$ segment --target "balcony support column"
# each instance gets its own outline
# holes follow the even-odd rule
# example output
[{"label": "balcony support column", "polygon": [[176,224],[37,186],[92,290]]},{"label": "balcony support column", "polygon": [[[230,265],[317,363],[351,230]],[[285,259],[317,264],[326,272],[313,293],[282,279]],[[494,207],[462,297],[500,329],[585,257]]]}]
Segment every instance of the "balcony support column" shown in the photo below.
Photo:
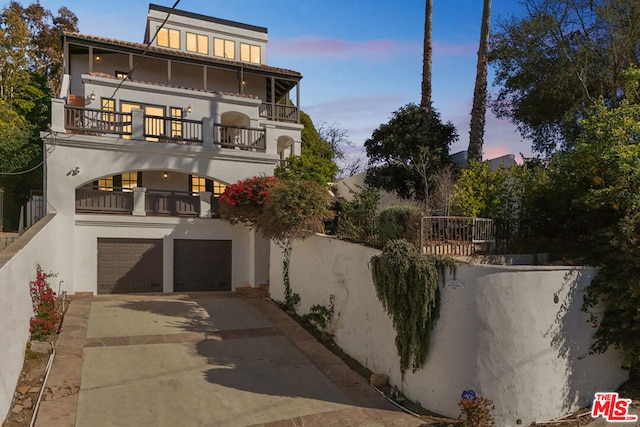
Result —
[{"label": "balcony support column", "polygon": [[133,209],[132,216],[146,216],[146,208],[145,204],[146,192],[146,188],[142,187],[133,187]]},{"label": "balcony support column", "polygon": [[211,218],[212,214],[211,205],[212,193],[206,191],[199,193],[200,199],[200,209],[199,218]]},{"label": "balcony support column", "polygon": [[51,130],[62,133],[66,132],[65,129],[65,99],[51,99]]},{"label": "balcony support column", "polygon": [[132,140],[145,140],[145,134],[144,111],[141,109],[131,109],[132,127]]},{"label": "balcony support column", "polygon": [[214,119],[210,117],[202,117],[202,129],[203,147],[213,149],[215,140],[214,131]]}]

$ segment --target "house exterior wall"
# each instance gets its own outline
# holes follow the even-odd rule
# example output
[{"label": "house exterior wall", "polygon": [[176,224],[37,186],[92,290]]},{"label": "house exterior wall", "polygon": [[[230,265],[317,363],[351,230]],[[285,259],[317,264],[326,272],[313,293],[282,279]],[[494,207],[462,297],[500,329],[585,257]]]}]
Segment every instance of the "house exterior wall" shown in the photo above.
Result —
[{"label": "house exterior wall", "polygon": [[[330,294],[335,297],[335,313],[330,330],[339,346],[372,371],[389,375],[390,383],[396,385],[410,400],[419,401],[426,409],[455,418],[459,413],[458,403],[464,390],[472,389],[478,394],[493,400],[497,409],[493,412],[498,426],[516,426],[519,419],[523,425],[558,418],[591,403],[595,391],[614,391],[626,378],[627,372],[620,369],[621,360],[613,350],[603,355],[588,355],[589,348],[594,331],[589,313],[581,312],[584,291],[598,271],[587,267],[511,266],[457,264],[454,282],[441,288],[442,305],[424,368],[401,377],[394,340],[395,332],[376,295],[368,265],[371,257],[381,251],[323,236],[314,236],[294,243],[290,267],[292,290],[301,296],[298,313],[307,313],[313,304],[329,306]],[[270,290],[274,299],[283,299],[281,250],[272,245],[271,256]]]},{"label": "house exterior wall", "polygon": [[0,291],[2,295],[0,303],[0,358],[2,365],[0,372],[0,420],[4,420],[10,408],[18,378],[23,365],[26,345],[29,338],[29,320],[33,313],[29,283],[36,278],[36,267],[39,263],[45,272],[59,273],[49,282],[57,293],[59,281],[68,281],[72,278],[58,269],[59,261],[66,255],[60,250],[54,250],[55,242],[65,241],[64,249],[72,243],[65,239],[57,225],[60,219],[51,213],[24,233],[16,242],[0,253]]},{"label": "house exterior wall", "polygon": [[[107,215],[76,215],[72,232],[74,236],[74,246],[73,257],[75,261],[74,278],[73,282],[69,287],[72,292],[84,291],[97,292],[97,238],[163,239],[163,292],[170,293],[174,291],[173,281],[174,275],[174,240],[179,239],[214,240],[232,240],[232,290],[240,286],[255,286],[255,270],[249,269],[246,265],[252,254],[253,232],[244,226],[233,226],[219,219],[197,219],[119,216],[115,218]],[[254,262],[268,264],[268,256],[263,255]]]}]

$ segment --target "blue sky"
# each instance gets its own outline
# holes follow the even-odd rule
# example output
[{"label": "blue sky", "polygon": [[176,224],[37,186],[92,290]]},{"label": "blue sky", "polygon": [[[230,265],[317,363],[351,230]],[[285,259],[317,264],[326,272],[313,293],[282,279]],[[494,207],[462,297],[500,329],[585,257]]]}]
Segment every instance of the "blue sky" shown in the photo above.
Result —
[{"label": "blue sky", "polygon": [[[296,70],[304,75],[301,86],[301,102],[303,110],[317,123],[325,121],[346,130],[358,150],[376,127],[388,121],[393,111],[410,102],[419,103],[422,66],[422,44],[424,25],[424,0],[383,1],[377,0],[325,0],[321,2],[302,0],[180,0],[179,9],[265,27],[269,29],[268,64]],[[434,0],[433,23],[433,102],[444,120],[453,122],[461,139],[451,147],[451,152],[467,149],[469,122],[475,75],[476,57],[482,11],[482,0]],[[79,29],[83,33],[139,42],[143,39],[148,2],[112,0],[107,3],[79,0],[40,0],[43,6],[54,11],[64,4],[79,17]],[[508,121],[497,119],[488,111],[485,133],[485,159],[508,153],[530,154],[529,142],[524,141]],[[517,0],[492,0],[492,25],[494,29],[499,20],[520,13],[522,8]],[[171,7],[174,1],[155,0],[156,4]],[[490,72],[490,91],[493,79]]]}]

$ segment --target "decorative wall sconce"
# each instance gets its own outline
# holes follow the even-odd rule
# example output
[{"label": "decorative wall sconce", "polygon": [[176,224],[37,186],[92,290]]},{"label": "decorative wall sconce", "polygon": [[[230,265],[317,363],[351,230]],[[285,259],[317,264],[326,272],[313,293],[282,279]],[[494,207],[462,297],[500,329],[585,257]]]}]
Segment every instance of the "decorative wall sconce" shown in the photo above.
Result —
[{"label": "decorative wall sconce", "polygon": [[96,99],[96,96],[94,92],[92,91],[90,95],[89,96],[90,100],[93,101]]},{"label": "decorative wall sconce", "polygon": [[97,54],[94,58],[94,59],[96,63],[100,63],[101,61],[101,57],[98,55]]},{"label": "decorative wall sconce", "polygon": [[192,108],[190,104],[184,109],[184,111],[185,113],[190,114],[192,112]]},{"label": "decorative wall sconce", "polygon": [[162,175],[163,180],[164,179],[168,179],[168,175],[169,176],[167,171],[164,171]]}]

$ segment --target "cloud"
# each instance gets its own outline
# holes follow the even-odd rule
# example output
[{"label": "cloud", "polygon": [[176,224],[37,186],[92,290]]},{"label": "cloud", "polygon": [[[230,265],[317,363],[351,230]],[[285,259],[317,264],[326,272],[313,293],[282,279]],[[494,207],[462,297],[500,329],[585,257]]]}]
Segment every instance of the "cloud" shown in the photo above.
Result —
[{"label": "cloud", "polygon": [[[374,61],[381,61],[385,60],[396,61],[399,55],[422,55],[422,42],[381,39],[361,41],[351,41],[339,39],[316,37],[304,37],[292,39],[272,39],[269,44],[269,52],[276,57],[339,58],[353,58],[368,59]],[[433,47],[434,56],[465,56],[476,53],[477,46],[473,44],[453,44],[434,42]]]}]

